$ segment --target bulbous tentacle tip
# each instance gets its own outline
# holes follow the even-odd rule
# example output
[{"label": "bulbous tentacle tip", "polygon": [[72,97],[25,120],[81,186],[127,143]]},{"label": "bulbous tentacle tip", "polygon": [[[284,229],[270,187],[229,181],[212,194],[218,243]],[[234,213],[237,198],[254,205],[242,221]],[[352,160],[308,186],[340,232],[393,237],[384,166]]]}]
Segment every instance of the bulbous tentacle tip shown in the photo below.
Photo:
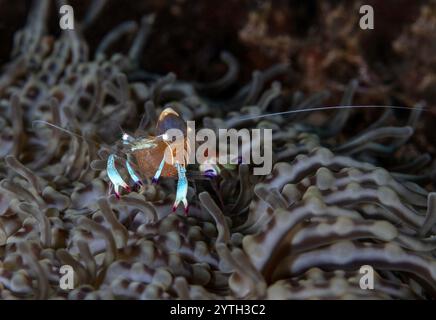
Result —
[{"label": "bulbous tentacle tip", "polygon": [[128,186],[125,187],[126,191],[130,193],[131,192],[131,188]]},{"label": "bulbous tentacle tip", "polygon": [[152,184],[157,184],[158,183],[158,179],[154,177],[152,179]]},{"label": "bulbous tentacle tip", "polygon": [[204,173],[204,176],[212,179],[217,177],[217,173],[214,170],[210,169],[208,171],[207,169]]},{"label": "bulbous tentacle tip", "polygon": [[115,196],[117,200],[121,200],[119,199],[121,198],[119,193],[117,192],[115,192]]},{"label": "bulbous tentacle tip", "polygon": [[177,207],[178,206],[174,204],[172,208],[172,212],[174,213],[176,211]]},{"label": "bulbous tentacle tip", "polygon": [[188,216],[189,210],[189,205],[188,205],[184,208],[184,212],[185,216]]}]

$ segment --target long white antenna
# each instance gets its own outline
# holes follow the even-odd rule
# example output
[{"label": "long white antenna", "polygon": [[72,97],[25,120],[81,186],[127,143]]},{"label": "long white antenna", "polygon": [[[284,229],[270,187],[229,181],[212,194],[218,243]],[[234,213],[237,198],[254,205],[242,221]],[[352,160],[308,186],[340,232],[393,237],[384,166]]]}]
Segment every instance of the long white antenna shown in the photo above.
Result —
[{"label": "long white antenna", "polygon": [[415,110],[429,111],[419,107],[413,107],[391,106],[387,106],[365,105],[358,105],[356,106],[330,106],[324,107],[310,108],[299,110],[292,110],[280,112],[266,114],[255,116],[240,117],[240,120],[249,120],[268,117],[280,115],[292,114],[306,112],[320,111],[324,110],[341,109],[356,109],[373,108],[392,109]]},{"label": "long white antenna", "polygon": [[84,137],[71,131],[56,125],[46,121],[42,120],[34,120],[32,121],[32,125],[33,129],[35,127],[35,123],[39,123],[47,125],[55,128],[59,130],[77,137],[81,139],[86,141],[87,139]]}]

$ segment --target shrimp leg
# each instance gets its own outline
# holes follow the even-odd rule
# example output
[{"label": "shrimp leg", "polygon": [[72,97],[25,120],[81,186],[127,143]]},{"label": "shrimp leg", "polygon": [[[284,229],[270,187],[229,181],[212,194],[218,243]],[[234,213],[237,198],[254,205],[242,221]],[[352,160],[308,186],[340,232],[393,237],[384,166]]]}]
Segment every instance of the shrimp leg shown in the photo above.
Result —
[{"label": "shrimp leg", "polygon": [[186,176],[186,168],[178,163],[175,164],[178,172],[178,179],[176,197],[175,202],[172,209],[174,213],[177,208],[181,201],[182,202],[184,206],[185,215],[187,215],[189,208],[186,196],[187,196],[188,186],[188,182]]},{"label": "shrimp leg", "polygon": [[107,172],[108,176],[114,187],[115,194],[118,199],[120,198],[119,187],[121,187],[125,189],[129,192],[130,192],[130,188],[124,180],[123,180],[115,166],[115,155],[111,154],[110,154],[108,158],[107,167]]}]

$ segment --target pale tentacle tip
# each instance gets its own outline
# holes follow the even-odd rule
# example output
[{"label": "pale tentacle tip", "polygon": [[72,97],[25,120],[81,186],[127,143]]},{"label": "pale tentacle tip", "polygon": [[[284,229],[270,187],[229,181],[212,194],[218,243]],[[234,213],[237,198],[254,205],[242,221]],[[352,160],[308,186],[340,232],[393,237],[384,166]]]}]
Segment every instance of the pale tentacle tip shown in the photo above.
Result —
[{"label": "pale tentacle tip", "polygon": [[217,176],[216,172],[214,170],[210,169],[209,169],[205,171],[204,174],[206,177],[211,178],[216,178]]}]

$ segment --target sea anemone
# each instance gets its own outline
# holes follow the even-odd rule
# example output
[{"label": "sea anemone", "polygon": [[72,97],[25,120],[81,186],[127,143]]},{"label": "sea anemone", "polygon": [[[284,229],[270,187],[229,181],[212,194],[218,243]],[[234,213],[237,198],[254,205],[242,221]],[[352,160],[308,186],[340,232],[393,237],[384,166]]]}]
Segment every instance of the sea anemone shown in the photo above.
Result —
[{"label": "sea anemone", "polygon": [[[2,299],[370,299],[436,299],[436,193],[429,191],[429,183],[434,180],[430,154],[402,156],[423,109],[419,104],[405,117],[398,117],[390,108],[370,125],[357,132],[344,130],[355,111],[349,107],[332,113],[312,112],[260,117],[269,111],[303,110],[323,105],[328,91],[304,97],[301,92],[290,93],[279,79],[291,70],[285,62],[254,72],[251,79],[232,96],[220,94],[237,81],[240,62],[227,51],[220,55],[229,70],[220,79],[205,83],[177,79],[176,74],[159,75],[140,69],[139,59],[155,19],[155,15],[145,15],[140,22],[127,21],[116,27],[93,47],[93,57],[82,33],[98,15],[98,7],[92,6],[89,15],[73,30],[64,30],[58,37],[48,34],[49,1],[35,1],[25,28],[16,32],[10,61],[3,67],[0,77],[0,295]],[[268,128],[273,130],[273,171],[266,177],[253,175],[251,165],[239,164],[236,170],[224,170],[217,179],[197,182],[190,187],[188,195],[192,204],[189,216],[170,213],[175,191],[174,180],[165,179],[157,185],[149,184],[118,199],[108,193],[109,183],[105,169],[110,146],[116,146],[120,127],[150,135],[158,115],[169,101],[185,120],[195,120],[198,125],[216,130],[220,128]],[[366,265],[374,267],[374,290],[361,290],[359,269]],[[59,284],[63,264],[74,269],[74,290],[62,289]],[[346,88],[340,105],[350,106],[359,83],[353,79]],[[128,52],[116,53],[111,48],[126,35],[134,36]],[[42,125],[34,120],[46,121],[58,127]]]}]

